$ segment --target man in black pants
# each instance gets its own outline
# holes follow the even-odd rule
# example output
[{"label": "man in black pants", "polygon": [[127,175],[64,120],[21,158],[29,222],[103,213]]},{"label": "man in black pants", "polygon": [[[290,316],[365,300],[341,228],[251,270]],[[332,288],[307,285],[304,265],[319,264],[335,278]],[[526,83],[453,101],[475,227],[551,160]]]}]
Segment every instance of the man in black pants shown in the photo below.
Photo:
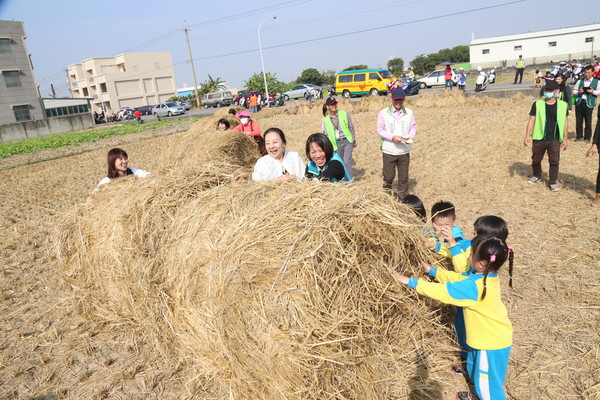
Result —
[{"label": "man in black pants", "polygon": [[525,61],[522,59],[522,55],[519,55],[519,59],[517,60],[515,64],[515,68],[516,72],[514,81],[513,85],[517,83],[517,79],[520,78],[519,80],[519,84],[523,83],[522,82],[525,65]]},{"label": "man in black pants", "polygon": [[[586,157],[592,156],[597,152],[600,147],[600,107],[599,109],[599,119],[597,122],[596,128],[594,134],[592,145],[586,153]],[[597,176],[595,200],[591,204],[596,207],[600,207],[600,157],[599,160],[599,167]]]},{"label": "man in black pants", "polygon": [[[573,95],[575,96],[576,114],[576,137],[575,142],[579,142],[585,139],[587,143],[591,143],[592,119],[593,111],[596,105],[597,96],[600,95],[600,86],[598,80],[593,77],[593,68],[591,65],[587,65],[584,70],[584,77],[577,82],[573,90]],[[583,126],[585,120],[585,137]]]}]

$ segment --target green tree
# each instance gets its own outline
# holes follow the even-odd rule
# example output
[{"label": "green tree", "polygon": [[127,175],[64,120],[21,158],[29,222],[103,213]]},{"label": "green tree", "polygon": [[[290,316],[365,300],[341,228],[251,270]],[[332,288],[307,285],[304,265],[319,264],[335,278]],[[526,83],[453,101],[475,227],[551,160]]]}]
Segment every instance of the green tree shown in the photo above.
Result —
[{"label": "green tree", "polygon": [[426,67],[427,57],[422,54],[417,56],[412,60],[410,64],[414,73],[417,75],[422,75],[427,71]]},{"label": "green tree", "polygon": [[460,45],[453,48],[442,49],[435,53],[427,55],[421,54],[411,61],[411,66],[416,75],[421,75],[434,70],[440,63],[445,62],[459,63],[462,62],[469,62],[470,58],[469,53],[469,47],[465,45]]},{"label": "green tree", "polygon": [[209,79],[205,81],[200,84],[200,88],[198,90],[200,96],[209,93],[218,91],[226,89],[225,82],[218,76],[215,80],[209,73],[208,75]]},{"label": "green tree", "polygon": [[364,69],[368,69],[368,66],[363,64],[358,64],[360,65],[352,65],[344,69],[343,71],[356,70]]},{"label": "green tree", "polygon": [[305,69],[297,79],[296,82],[300,84],[313,84],[319,86],[323,84],[323,77],[321,73],[317,69],[313,68]]},{"label": "green tree", "polygon": [[[263,93],[265,89],[264,85],[264,81],[262,72],[252,74],[248,80],[244,82],[245,86],[244,87],[245,91],[257,91]],[[276,78],[276,74],[271,74],[270,72],[266,72],[266,78],[269,92],[273,92],[282,93],[288,90],[291,86],[291,85],[280,81]]]},{"label": "green tree", "polygon": [[401,76],[404,68],[404,61],[402,58],[398,57],[396,58],[390,59],[387,64],[388,69],[394,76],[399,77]]}]

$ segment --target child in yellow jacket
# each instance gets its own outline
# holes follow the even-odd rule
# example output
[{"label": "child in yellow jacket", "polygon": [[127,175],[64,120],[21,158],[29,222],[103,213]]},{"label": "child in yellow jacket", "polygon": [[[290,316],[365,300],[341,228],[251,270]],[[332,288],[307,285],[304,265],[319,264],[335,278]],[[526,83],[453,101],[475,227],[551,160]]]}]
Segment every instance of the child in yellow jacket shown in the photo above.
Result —
[{"label": "child in yellow jacket", "polygon": [[[478,399],[505,400],[504,385],[512,342],[512,325],[508,317],[507,310],[501,300],[500,282],[497,272],[508,258],[509,252],[505,242],[499,238],[487,235],[481,235],[473,238],[469,260],[471,271],[464,273],[454,272],[432,267],[423,263],[423,270],[436,279],[439,283],[429,282],[422,279],[411,278],[394,272],[394,277],[401,283],[407,285],[421,294],[435,299],[447,304],[452,304],[463,308],[466,331],[466,342],[471,349],[467,356],[467,369],[476,394],[469,392],[458,392],[458,399]],[[509,266],[509,273],[512,277],[512,270]]]}]

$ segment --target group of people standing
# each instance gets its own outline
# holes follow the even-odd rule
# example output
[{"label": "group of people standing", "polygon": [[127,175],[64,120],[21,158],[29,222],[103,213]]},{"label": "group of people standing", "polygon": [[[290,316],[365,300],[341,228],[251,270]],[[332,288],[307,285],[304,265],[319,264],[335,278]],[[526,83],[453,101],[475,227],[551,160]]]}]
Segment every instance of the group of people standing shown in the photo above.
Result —
[{"label": "group of people standing", "polygon": [[[600,108],[598,108],[598,120],[592,141],[592,117],[600,91],[599,80],[593,77],[593,67],[589,65],[584,68],[584,77],[577,81],[572,90],[566,83],[566,77],[560,73],[553,79],[546,79],[545,84],[541,90],[543,98],[534,102],[529,113],[530,117],[527,126],[524,141],[525,146],[532,145],[532,165],[533,175],[528,182],[534,185],[542,180],[542,172],[541,163],[545,154],[548,153],[549,165],[549,178],[548,182],[550,190],[555,191],[559,190],[557,182],[560,158],[560,151],[568,149],[568,116],[572,114],[573,105],[575,106],[576,122],[576,136],[575,143],[584,141],[591,145],[586,152],[586,157],[591,157],[597,152],[600,145]],[[599,164],[594,201],[592,202],[592,206],[600,206],[600,164]]]}]

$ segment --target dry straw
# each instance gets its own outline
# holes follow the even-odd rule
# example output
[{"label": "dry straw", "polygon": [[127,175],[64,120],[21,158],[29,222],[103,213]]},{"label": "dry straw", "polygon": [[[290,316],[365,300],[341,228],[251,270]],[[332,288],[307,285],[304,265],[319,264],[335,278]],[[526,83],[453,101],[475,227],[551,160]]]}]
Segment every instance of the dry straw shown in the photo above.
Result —
[{"label": "dry straw", "polygon": [[174,143],[169,158],[173,162],[153,178],[132,183],[126,179],[109,184],[79,216],[70,219],[59,240],[60,275],[69,284],[82,311],[92,319],[111,324],[125,324],[130,333],[152,343],[164,358],[190,365],[192,380],[211,381],[210,391],[237,399],[336,399],[347,398],[378,399],[403,398],[410,395],[434,399],[443,397],[441,389],[454,345],[440,308],[396,285],[390,273],[394,268],[415,275],[419,259],[433,259],[422,243],[422,230],[414,214],[371,183],[349,185],[308,182],[266,183],[231,183],[231,177],[250,170],[258,155],[254,141],[241,133],[204,130],[212,121],[202,121]]}]

